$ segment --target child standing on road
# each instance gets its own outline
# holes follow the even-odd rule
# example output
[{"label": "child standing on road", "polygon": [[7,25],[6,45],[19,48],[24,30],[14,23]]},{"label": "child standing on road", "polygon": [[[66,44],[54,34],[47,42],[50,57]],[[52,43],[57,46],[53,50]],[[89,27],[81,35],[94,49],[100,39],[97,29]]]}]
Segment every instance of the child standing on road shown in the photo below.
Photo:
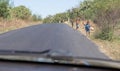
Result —
[{"label": "child standing on road", "polygon": [[86,33],[86,36],[90,36],[90,24],[88,20],[86,24],[84,24],[84,25]]},{"label": "child standing on road", "polygon": [[72,29],[74,27],[74,23],[72,19],[71,18],[70,22],[72,26]]},{"label": "child standing on road", "polygon": [[76,30],[80,29],[79,28],[79,21],[81,20],[77,19],[76,20]]}]

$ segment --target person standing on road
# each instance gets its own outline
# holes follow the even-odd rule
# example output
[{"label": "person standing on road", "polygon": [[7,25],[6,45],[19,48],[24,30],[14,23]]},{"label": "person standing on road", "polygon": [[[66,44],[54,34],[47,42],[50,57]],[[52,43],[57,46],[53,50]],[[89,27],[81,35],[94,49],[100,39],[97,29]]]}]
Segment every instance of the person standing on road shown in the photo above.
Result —
[{"label": "person standing on road", "polygon": [[86,36],[90,36],[90,24],[88,20],[86,24],[84,24],[84,25],[86,33]]},{"label": "person standing on road", "polygon": [[72,26],[72,29],[74,27],[74,23],[72,19],[71,18],[70,22]]},{"label": "person standing on road", "polygon": [[79,28],[79,21],[81,20],[77,19],[76,20],[76,30],[80,29]]}]

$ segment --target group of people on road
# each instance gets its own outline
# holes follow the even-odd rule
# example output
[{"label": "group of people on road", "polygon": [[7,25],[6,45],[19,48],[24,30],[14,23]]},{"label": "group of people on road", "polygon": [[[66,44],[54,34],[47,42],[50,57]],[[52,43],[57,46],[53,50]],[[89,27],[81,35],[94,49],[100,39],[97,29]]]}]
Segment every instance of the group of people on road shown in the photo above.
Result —
[{"label": "group of people on road", "polygon": [[[84,26],[84,28],[86,32],[86,36],[90,36],[90,30],[91,26],[89,21],[84,22],[86,23],[82,23]],[[76,26],[75,27],[77,31],[80,27],[80,19],[78,17],[75,21],[75,24]],[[70,21],[73,29],[74,26],[74,21],[72,19]]]}]

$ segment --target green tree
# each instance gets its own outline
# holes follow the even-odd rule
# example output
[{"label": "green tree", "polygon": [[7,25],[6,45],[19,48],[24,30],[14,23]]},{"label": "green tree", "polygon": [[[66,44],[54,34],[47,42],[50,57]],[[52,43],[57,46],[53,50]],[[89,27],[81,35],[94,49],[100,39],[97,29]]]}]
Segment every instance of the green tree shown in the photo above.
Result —
[{"label": "green tree", "polygon": [[48,16],[47,17],[43,19],[43,23],[52,23],[53,19],[53,16],[50,15]]},{"label": "green tree", "polygon": [[94,1],[91,6],[92,8],[92,12],[94,13],[94,17],[93,18],[96,23],[99,27],[100,31],[101,30],[97,37],[102,39],[105,40],[112,40],[114,31],[114,29],[116,25],[120,20],[120,9],[119,4],[120,6],[120,0],[94,0]]},{"label": "green tree", "polygon": [[40,15],[38,15],[34,14],[33,16],[32,14],[32,20],[35,21],[41,21],[42,19]]},{"label": "green tree", "polygon": [[19,7],[14,7],[12,10],[12,16],[16,18],[23,19],[28,19],[31,15],[31,11],[27,8],[24,6],[17,6]]},{"label": "green tree", "polygon": [[44,18],[43,22],[46,23],[58,23],[63,22],[67,20],[67,13],[58,13],[58,14],[51,16],[50,14],[48,17]]},{"label": "green tree", "polygon": [[53,22],[56,23],[62,22],[66,20],[67,20],[67,16],[66,13],[59,13],[53,16]]},{"label": "green tree", "polygon": [[0,17],[7,18],[9,15],[9,0],[0,0]]}]

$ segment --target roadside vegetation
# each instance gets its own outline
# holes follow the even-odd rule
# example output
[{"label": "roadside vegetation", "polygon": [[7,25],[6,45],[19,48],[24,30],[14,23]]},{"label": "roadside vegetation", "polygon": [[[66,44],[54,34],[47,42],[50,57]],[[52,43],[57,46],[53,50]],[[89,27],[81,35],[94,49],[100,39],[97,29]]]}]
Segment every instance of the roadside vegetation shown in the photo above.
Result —
[{"label": "roadside vegetation", "polygon": [[42,20],[41,16],[34,14],[31,13],[30,9],[24,6],[20,6],[16,7],[13,6],[11,1],[9,0],[0,0],[0,33],[3,33],[8,31],[13,30],[20,28],[22,28],[28,26],[33,25],[37,23],[38,24],[39,22],[40,24]]},{"label": "roadside vegetation", "polygon": [[[107,55],[113,59],[118,60],[120,60],[120,5],[119,7],[120,3],[120,0],[84,0],[80,5],[74,8],[70,9],[67,11],[63,13],[61,13],[51,16],[46,17],[43,21],[45,23],[59,23],[63,22],[63,23],[67,21],[69,22],[70,18],[71,19],[75,22],[76,19],[79,18],[80,18],[81,22],[80,21],[80,26],[84,26],[81,24],[87,20],[90,20],[92,23],[92,27],[94,24],[94,28],[95,28],[90,37],[92,41],[96,43],[100,48],[100,50],[104,52]],[[84,32],[84,27],[79,29],[83,34]],[[70,25],[69,23],[68,25]]]}]

